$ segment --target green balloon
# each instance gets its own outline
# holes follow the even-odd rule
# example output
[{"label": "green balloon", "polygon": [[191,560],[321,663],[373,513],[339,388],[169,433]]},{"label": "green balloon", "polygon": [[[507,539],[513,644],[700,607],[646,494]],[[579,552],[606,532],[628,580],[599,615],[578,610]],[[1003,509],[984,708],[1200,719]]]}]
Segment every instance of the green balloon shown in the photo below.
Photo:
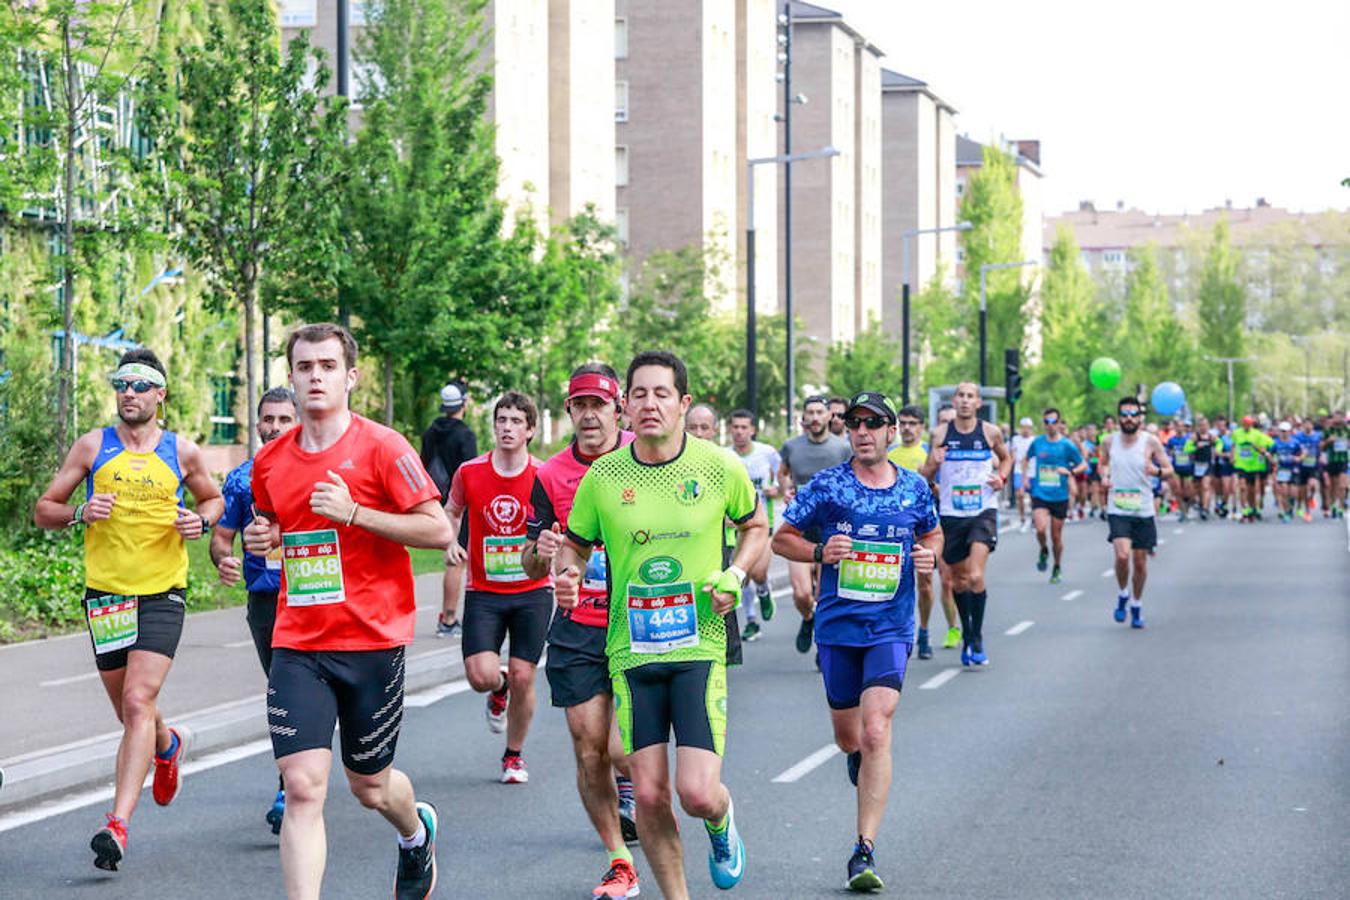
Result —
[{"label": "green balloon", "polygon": [[1090,368],[1090,380],[1094,387],[1103,390],[1113,390],[1119,383],[1122,375],[1119,363],[1114,359],[1107,357],[1099,357],[1092,362]]}]

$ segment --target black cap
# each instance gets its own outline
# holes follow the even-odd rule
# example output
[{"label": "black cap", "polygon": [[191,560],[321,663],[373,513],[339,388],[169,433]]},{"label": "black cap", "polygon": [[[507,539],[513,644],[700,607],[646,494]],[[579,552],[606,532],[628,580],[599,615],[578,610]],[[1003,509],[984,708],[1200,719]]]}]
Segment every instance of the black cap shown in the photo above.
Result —
[{"label": "black cap", "polygon": [[860,392],[852,397],[848,403],[847,411],[850,412],[856,408],[863,408],[884,417],[892,424],[897,423],[897,414],[893,405],[883,394],[876,392]]}]

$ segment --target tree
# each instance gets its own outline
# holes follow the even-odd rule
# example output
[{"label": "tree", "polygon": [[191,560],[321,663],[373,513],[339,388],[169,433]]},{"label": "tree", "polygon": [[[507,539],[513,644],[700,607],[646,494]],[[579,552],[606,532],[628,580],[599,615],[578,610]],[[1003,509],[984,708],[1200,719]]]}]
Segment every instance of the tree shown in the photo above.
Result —
[{"label": "tree", "polygon": [[[1245,335],[1247,324],[1247,295],[1240,276],[1240,260],[1230,243],[1227,222],[1221,220],[1214,228],[1213,239],[1205,259],[1196,300],[1200,349],[1206,356],[1239,358],[1246,356]],[[1213,364],[1207,368],[1207,376],[1198,380],[1200,399],[1208,405],[1225,405],[1227,393],[1226,366]],[[1250,375],[1246,364],[1236,364],[1234,368],[1234,392],[1236,397],[1247,397],[1250,385]]]},{"label": "tree", "polygon": [[[344,103],[321,98],[328,74],[320,51],[310,50],[303,35],[294,40],[283,58],[279,48],[275,21],[268,0],[228,0],[227,11],[215,9],[205,45],[180,50],[182,122],[168,133],[176,167],[171,176],[180,202],[178,248],[210,280],[212,302],[219,309],[242,309],[250,455],[256,447],[257,370],[256,321],[267,262],[285,261],[283,267],[325,273],[336,266],[331,230],[333,193],[346,113]],[[167,72],[161,84],[173,84]]]},{"label": "tree", "polygon": [[1103,353],[1103,343],[1107,332],[1105,310],[1097,298],[1097,291],[1090,274],[1081,262],[1078,247],[1070,231],[1061,226],[1051,250],[1041,289],[1041,359],[1031,370],[1026,391],[1030,403],[1041,407],[1056,406],[1070,423],[1076,423],[1109,411],[1116,399],[1092,388],[1088,374],[1092,360]]},{"label": "tree", "polygon": [[1129,384],[1142,383],[1150,388],[1163,381],[1175,381],[1191,394],[1190,403],[1194,408],[1201,400],[1202,384],[1195,381],[1196,367],[1195,339],[1184,326],[1171,301],[1157,261],[1156,248],[1150,244],[1131,253],[1132,267],[1126,282],[1125,308],[1117,350]]},{"label": "tree", "polygon": [[879,391],[893,398],[898,397],[901,385],[900,343],[886,332],[879,321],[873,318],[865,329],[857,334],[852,342],[835,342],[827,351],[825,371],[827,384],[834,395],[848,397],[862,391]]},{"label": "tree", "polygon": [[964,321],[965,306],[961,297],[948,288],[945,271],[940,269],[913,299],[914,330],[918,361],[913,379],[917,387],[911,400],[920,401],[926,390],[945,384],[950,384],[970,377],[967,359],[962,356],[970,350],[970,338],[976,325]]}]

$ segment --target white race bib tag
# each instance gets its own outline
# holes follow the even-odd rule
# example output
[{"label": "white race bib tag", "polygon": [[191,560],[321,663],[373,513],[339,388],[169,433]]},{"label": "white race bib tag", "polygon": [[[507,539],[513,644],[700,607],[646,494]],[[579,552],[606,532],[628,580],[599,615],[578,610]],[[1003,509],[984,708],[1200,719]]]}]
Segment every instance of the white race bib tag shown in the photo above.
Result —
[{"label": "white race bib tag", "polygon": [[345,603],[344,583],[338,536],[334,528],[313,531],[283,534],[282,550],[283,554],[282,562],[286,581],[286,606],[291,607]]},{"label": "white race bib tag", "polygon": [[526,539],[524,535],[504,537],[485,537],[483,544],[483,565],[487,580],[493,582],[516,582],[528,580],[522,566],[521,559]]},{"label": "white race bib tag", "polygon": [[843,599],[867,602],[885,602],[893,599],[899,589],[905,558],[905,547],[901,544],[876,543],[854,540],[849,554],[838,563],[838,596]]},{"label": "white race bib tag", "polygon": [[650,586],[633,584],[628,585],[627,614],[631,653],[639,654],[656,654],[698,646],[697,609],[692,584],[687,581]]},{"label": "white race bib tag", "polygon": [[134,646],[138,638],[138,598],[134,596],[107,595],[87,600],[87,617],[96,655],[101,655]]}]

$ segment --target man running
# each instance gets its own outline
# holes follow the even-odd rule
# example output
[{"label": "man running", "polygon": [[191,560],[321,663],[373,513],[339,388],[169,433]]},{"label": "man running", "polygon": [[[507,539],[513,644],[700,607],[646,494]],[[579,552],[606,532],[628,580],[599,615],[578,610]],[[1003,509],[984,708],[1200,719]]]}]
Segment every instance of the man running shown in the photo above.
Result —
[{"label": "man running", "polygon": [[[731,796],[721,779],[726,726],[726,616],[737,604],[747,568],[762,552],[768,538],[766,520],[746,471],[724,449],[683,432],[683,420],[690,403],[687,371],[681,359],[666,351],[646,351],[636,355],[627,369],[626,410],[638,436],[630,446],[595,460],[580,483],[567,522],[566,540],[555,560],[557,600],[562,608],[576,607],[581,576],[595,542],[605,543],[611,588],[607,651],[619,723],[636,791],[642,847],[663,895],[671,900],[688,898],[681,840],[671,805],[672,784],[666,747],[673,729],[677,745],[674,788],[686,813],[703,820],[711,845],[708,862],[715,886],[731,889],[744,875],[746,854],[736,827]],[[732,566],[722,569],[723,518],[734,521],[740,538]]]},{"label": "man running", "polygon": [[1295,438],[1304,447],[1297,480],[1299,510],[1305,522],[1311,522],[1320,480],[1320,464],[1322,435],[1313,419],[1310,415],[1303,419],[1301,427],[1295,434]]},{"label": "man running", "polygon": [[[522,753],[535,707],[535,675],[544,647],[553,608],[553,595],[548,575],[532,576],[522,566],[530,503],[539,465],[527,449],[537,426],[537,410],[530,397],[510,390],[498,399],[493,411],[494,449],[462,465],[453,479],[446,511],[456,532],[463,517],[468,521],[468,570],[462,648],[466,677],[474,691],[487,694],[485,716],[492,733],[507,732],[500,779],[503,784],[528,783],[529,771]],[[508,666],[501,666],[500,653],[509,634],[510,644]]]},{"label": "man running", "polygon": [[[823,563],[815,634],[836,743],[848,756],[849,775],[857,790],[857,839],[847,866],[847,888],[856,891],[880,890],[884,883],[877,873],[873,849],[892,782],[892,720],[898,705],[914,637],[915,573],[932,574],[942,537],[930,488],[923,478],[890,462],[886,449],[896,432],[897,413],[881,393],[863,392],[850,400],[845,419],[852,451],[852,460],[824,470],[798,491],[773,542],[773,550],[786,558]],[[813,542],[802,535],[808,527],[821,538]]]},{"label": "man running", "polygon": [[1279,517],[1282,522],[1288,523],[1293,522],[1298,480],[1304,451],[1303,444],[1296,440],[1294,436],[1292,423],[1283,420],[1278,426],[1278,435],[1271,446],[1271,453],[1275,461],[1274,482],[1273,491]]},{"label": "man running", "polygon": [[1215,513],[1221,519],[1227,519],[1231,507],[1236,518],[1237,506],[1235,490],[1235,470],[1233,456],[1232,431],[1227,417],[1220,416],[1215,419],[1216,438],[1213,475],[1217,496]]},{"label": "man running", "polygon": [[[1119,589],[1114,617],[1117,622],[1124,623],[1128,604],[1131,628],[1143,629],[1142,596],[1147,576],[1148,557],[1157,544],[1156,516],[1154,501],[1154,479],[1171,477],[1171,466],[1164,448],[1156,436],[1141,431],[1144,411],[1135,397],[1124,397],[1118,403],[1120,430],[1101,446],[1100,465],[1104,486],[1108,493],[1108,540],[1113,545],[1115,573]],[[1129,589],[1133,572],[1133,592]]]},{"label": "man running", "polygon": [[1324,505],[1334,519],[1344,517],[1347,482],[1347,471],[1350,466],[1350,426],[1347,422],[1345,413],[1332,415],[1324,430],[1322,445],[1326,460],[1326,488],[1323,499]]},{"label": "man running", "polygon": [[[250,485],[253,461],[247,460],[228,474],[223,484],[224,512],[212,533],[209,552],[222,584],[229,586],[238,584],[242,576],[247,592],[246,619],[254,645],[265,675],[270,672],[272,656],[272,637],[281,583],[282,555],[275,551],[267,558],[244,552],[242,560],[234,555],[234,537],[253,520],[254,499]],[[277,387],[265,392],[258,405],[256,430],[259,438],[264,446],[297,425],[298,419],[294,394],[289,388]],[[274,834],[280,834],[285,808],[284,783],[279,780],[278,790],[265,818]]]},{"label": "man running", "polygon": [[435,487],[410,444],[399,433],[349,411],[350,395],[358,380],[356,342],[343,326],[326,323],[298,326],[286,341],[291,384],[301,405],[301,425],[264,446],[255,458],[251,482],[256,516],[243,531],[245,551],[264,556],[282,547],[283,582],[272,639],[273,653],[268,690],[268,718],[274,752],[286,786],[287,808],[281,831],[281,862],[289,898],[319,898],[327,855],[323,812],[332,762],[332,734],[339,723],[341,753],[349,788],[363,806],[375,810],[396,829],[399,850],[394,892],[396,898],[426,898],[435,886],[436,807],[416,799],[411,781],[392,765],[402,720],[406,646],[413,641],[416,609],[411,563],[404,546],[444,549],[453,538]]},{"label": "man running", "polygon": [[1195,499],[1198,504],[1198,516],[1203,522],[1208,520],[1213,494],[1211,475],[1214,463],[1216,447],[1216,437],[1206,417],[1202,415],[1196,417],[1196,426],[1189,439],[1183,447],[1183,452],[1188,456],[1193,468]]},{"label": "man running", "polygon": [[1265,470],[1265,461],[1272,439],[1257,427],[1254,418],[1249,415],[1242,418],[1242,427],[1233,431],[1233,464],[1240,479],[1241,503],[1243,507],[1242,519],[1244,523],[1258,521],[1265,498],[1260,486]]},{"label": "man running", "polygon": [[1028,488],[1024,475],[1027,453],[1034,439],[1034,424],[1031,418],[1024,417],[1019,420],[1017,433],[1012,436],[1009,442],[1014,461],[1012,484],[1019,521],[1019,530],[1025,532],[1030,525],[1027,517],[1025,496]]},{"label": "man running", "polygon": [[1013,462],[998,427],[976,418],[981,405],[980,388],[970,381],[957,385],[953,399],[955,417],[950,423],[937,425],[932,438],[932,451],[920,474],[930,482],[937,476],[940,500],[939,509],[944,537],[942,557],[951,568],[955,603],[962,621],[962,666],[979,668],[989,665],[981,634],[987,600],[985,571],[989,554],[996,549],[998,534],[998,496],[1009,476]]},{"label": "man running", "polygon": [[[614,718],[611,686],[605,649],[609,602],[607,559],[602,545],[595,547],[588,561],[575,609],[556,608],[548,633],[549,649],[546,670],[553,706],[564,709],[576,759],[578,792],[588,815],[608,854],[608,868],[592,896],[598,900],[635,896],[639,891],[637,871],[625,841],[637,840],[633,791]],[[633,434],[619,430],[619,378],[611,367],[602,363],[587,363],[574,370],[569,378],[566,410],[573,424],[573,441],[539,467],[531,496],[531,510],[521,564],[529,578],[546,578],[559,547],[578,484],[596,458],[632,442]]]},{"label": "man running", "polygon": [[[155,414],[167,395],[166,369],[153,351],[139,347],[124,353],[109,380],[115,395],[118,423],[85,433],[71,447],[54,479],[36,503],[33,522],[43,529],[84,528],[85,593],[82,603],[99,675],[122,729],[117,757],[113,808],[90,842],[96,867],[115,872],[127,851],[129,821],[153,761],[154,774],[152,794],[157,805],[168,806],[181,789],[180,767],[187,754],[191,736],[186,729],[165,726],[157,701],[178,645],[184,624],[188,558],[185,541],[201,538],[224,508],[219,490],[205,469],[198,445],[160,427]],[[83,480],[86,500],[76,505],[67,502]],[[183,504],[183,487],[191,491],[197,510],[189,511]]]},{"label": "man running", "polygon": [[[447,500],[454,474],[463,463],[478,456],[477,441],[472,429],[463,421],[468,402],[464,386],[452,381],[440,390],[440,417],[433,421],[422,437],[421,461],[440,491],[442,504]],[[463,591],[465,551],[467,547],[467,529],[461,520],[459,535],[460,550],[447,553],[445,571],[442,584],[442,608],[438,615],[435,635],[440,638],[448,638],[460,633],[461,627],[457,611]]]},{"label": "man running", "polygon": [[[1064,436],[1064,428],[1058,408],[1050,407],[1043,412],[1043,433],[1031,443],[1024,466],[1027,480],[1031,485],[1032,509],[1039,550],[1037,571],[1046,572],[1048,562],[1047,535],[1049,530],[1054,561],[1050,584],[1058,584],[1062,580],[1063,526],[1068,514],[1070,478],[1086,470],[1086,463],[1076,445]],[[1034,475],[1029,467],[1034,461]]]},{"label": "man running", "polygon": [[829,410],[829,430],[831,434],[841,438],[845,438],[845,428],[843,420],[846,410],[847,401],[840,397],[831,397],[828,402]]},{"label": "man running", "polygon": [[[921,440],[923,429],[923,414],[918,406],[908,405],[899,410],[897,419],[898,443],[888,452],[888,459],[900,467],[917,474],[927,459],[930,447]],[[917,603],[919,616],[917,654],[922,661],[933,656],[928,627],[933,605],[933,572],[916,572]],[[959,644],[961,637],[955,604],[948,584],[941,593],[943,611],[948,627],[943,645],[943,649],[953,649]]]},{"label": "man running", "polygon": [[1187,447],[1193,443],[1194,435],[1191,431],[1189,425],[1180,419],[1176,419],[1173,424],[1172,432],[1165,443],[1175,474],[1171,483],[1173,488],[1177,505],[1179,522],[1185,522],[1190,506],[1194,499],[1194,487],[1195,471],[1192,453]]},{"label": "man running", "polygon": [[[745,467],[761,501],[765,506],[769,529],[773,531],[772,501],[781,495],[775,477],[781,465],[780,453],[771,446],[755,440],[756,426],[754,414],[746,409],[736,409],[729,416],[729,432],[732,439],[732,449]],[[748,567],[748,581],[742,592],[742,604],[746,612],[747,624],[741,638],[746,641],[755,641],[759,636],[760,626],[756,620],[756,601],[765,623],[773,618],[775,607],[769,582],[768,572],[772,554],[766,545],[763,554]]]},{"label": "man running", "polygon": [[[816,472],[848,460],[850,453],[848,442],[830,432],[830,401],[823,394],[805,398],[801,420],[804,433],[785,441],[780,453],[779,480],[785,499],[790,500],[797,488],[805,485]],[[816,585],[818,569],[816,564],[788,561],[789,574],[794,603],[802,618],[795,645],[799,653],[806,653],[811,649]]]}]

